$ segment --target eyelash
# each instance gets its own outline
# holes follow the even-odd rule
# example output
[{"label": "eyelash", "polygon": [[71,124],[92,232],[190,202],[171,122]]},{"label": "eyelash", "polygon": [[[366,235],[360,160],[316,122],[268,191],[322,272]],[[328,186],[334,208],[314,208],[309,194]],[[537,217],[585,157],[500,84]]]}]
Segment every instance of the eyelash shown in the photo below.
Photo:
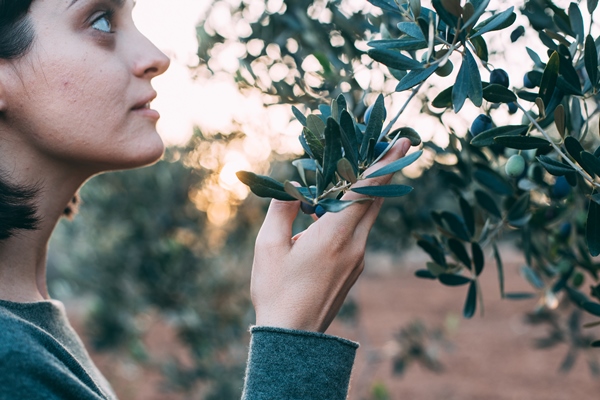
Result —
[{"label": "eyelash", "polygon": [[[113,18],[115,12],[111,9],[105,11],[92,21],[91,26],[92,24],[92,28],[102,33],[110,34],[114,33]],[[104,19],[106,19],[110,27],[110,31],[106,31],[96,28],[93,27],[95,24]]]}]

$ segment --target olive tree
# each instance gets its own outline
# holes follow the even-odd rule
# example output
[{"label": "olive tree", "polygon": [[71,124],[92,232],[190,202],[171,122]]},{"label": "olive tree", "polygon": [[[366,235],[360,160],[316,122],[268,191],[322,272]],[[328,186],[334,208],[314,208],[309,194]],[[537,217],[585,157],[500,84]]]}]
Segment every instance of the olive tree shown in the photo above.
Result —
[{"label": "olive tree", "polygon": [[[548,1],[530,0],[514,7],[483,0],[445,0],[419,1],[369,0],[373,7],[358,6],[354,1],[297,1],[281,2],[248,1],[230,5],[233,21],[245,20],[251,28],[240,38],[223,38],[211,25],[210,15],[200,28],[200,59],[209,60],[216,45],[235,41],[248,47],[240,61],[236,79],[241,90],[260,90],[265,96],[265,104],[286,103],[302,126],[298,133],[306,155],[293,162],[299,174],[287,178],[301,181],[300,187],[242,170],[237,176],[259,196],[302,201],[302,210],[309,213],[339,212],[352,204],[339,199],[349,189],[373,197],[419,196],[420,188],[431,194],[426,182],[438,181],[435,197],[456,200],[443,202],[441,209],[428,213],[435,230],[418,234],[428,222],[410,225],[420,247],[432,258],[415,276],[465,291],[464,318],[470,318],[483,309],[483,296],[477,279],[486,265],[485,251],[493,254],[501,296],[507,299],[539,298],[537,313],[552,313],[560,305],[573,308],[571,329],[563,335],[575,349],[600,345],[590,334],[580,332],[579,312],[600,317],[600,286],[598,279],[600,244],[600,142],[598,138],[598,49],[600,45],[593,14],[598,1],[560,6]],[[416,160],[425,151],[433,161],[411,184],[417,189],[403,184],[357,189],[353,186],[399,137],[407,137],[421,149],[378,173],[395,173]],[[524,254],[523,276],[532,290],[518,293],[505,290],[502,257],[497,245],[501,237],[510,237]],[[433,140],[422,141],[403,113],[412,106],[424,116],[436,120],[447,133],[447,145],[441,146]],[[517,62],[530,64],[524,75],[511,75],[505,69],[493,67],[501,60],[514,64],[508,49],[524,49],[530,59]],[[373,88],[356,80],[364,69],[383,74],[385,83]],[[479,109],[467,128],[459,120],[465,109]],[[307,60],[317,60],[320,68],[307,70]],[[267,74],[284,64],[287,74]],[[550,346],[562,340],[549,338],[544,345]],[[600,321],[588,323],[586,327],[600,326]],[[405,94],[397,105],[398,93]]]}]

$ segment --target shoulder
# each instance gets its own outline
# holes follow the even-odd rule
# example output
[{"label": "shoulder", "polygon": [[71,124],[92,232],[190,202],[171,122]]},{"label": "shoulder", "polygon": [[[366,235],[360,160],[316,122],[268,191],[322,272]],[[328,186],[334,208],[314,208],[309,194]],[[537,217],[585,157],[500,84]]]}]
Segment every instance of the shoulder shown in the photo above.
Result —
[{"label": "shoulder", "polygon": [[47,352],[40,335],[33,326],[1,308],[0,309],[0,336],[0,359],[7,362],[0,363],[0,375],[6,372],[5,370],[9,365],[11,369],[18,368],[27,368],[36,365],[42,365],[48,362]]},{"label": "shoulder", "polygon": [[0,400],[13,400],[19,398],[34,400],[89,399],[100,400],[99,396],[84,385],[49,352],[42,347],[19,348],[15,346],[8,349],[4,346],[0,346]]},{"label": "shoulder", "polygon": [[30,371],[32,367],[37,370],[48,368],[55,369],[61,365],[60,361],[66,351],[47,333],[35,325],[0,307],[0,348],[0,375],[10,373],[12,374],[25,371]]},{"label": "shoulder", "polygon": [[0,400],[23,398],[30,400],[56,400],[69,398],[86,399],[101,399],[101,396],[84,383],[81,377],[75,374],[75,364],[65,351],[46,334],[31,324],[0,308],[0,374]]},{"label": "shoulder", "polygon": [[27,323],[8,311],[0,307],[0,325],[3,329],[0,329],[0,355],[4,355],[10,352],[22,349],[27,346],[35,344],[34,333]]},{"label": "shoulder", "polygon": [[41,389],[45,384],[40,383],[48,380],[43,377],[49,375],[56,369],[53,358],[39,341],[34,332],[27,324],[4,310],[0,310],[0,348],[0,400],[11,398],[37,396],[33,391],[44,394],[49,399],[58,398],[49,395],[47,391]]}]

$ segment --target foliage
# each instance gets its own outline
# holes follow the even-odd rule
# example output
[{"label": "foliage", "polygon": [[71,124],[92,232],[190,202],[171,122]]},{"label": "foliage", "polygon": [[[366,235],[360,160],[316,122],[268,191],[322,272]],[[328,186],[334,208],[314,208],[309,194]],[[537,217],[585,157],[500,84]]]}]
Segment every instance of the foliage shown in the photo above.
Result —
[{"label": "foliage", "polygon": [[[432,102],[435,107],[450,107],[458,113],[468,99],[476,106],[488,111],[497,103],[515,103],[527,118],[524,124],[517,126],[503,125],[497,120],[495,127],[468,138],[457,137],[448,150],[454,153],[458,161],[455,172],[468,184],[457,188],[460,202],[461,216],[447,211],[431,214],[441,233],[440,237],[422,235],[418,243],[434,260],[418,276],[438,280],[446,286],[469,285],[463,313],[466,318],[472,317],[479,301],[477,279],[484,266],[482,247],[491,242],[500,269],[500,256],[495,247],[496,237],[506,228],[518,228],[522,233],[522,246],[527,264],[523,268],[524,275],[547,307],[553,307],[558,293],[564,292],[574,305],[598,317],[600,305],[573,288],[572,276],[585,272],[597,281],[598,264],[590,258],[600,254],[600,237],[596,232],[600,222],[595,194],[600,184],[595,181],[599,153],[593,149],[586,151],[584,147],[594,146],[594,141],[585,142],[591,115],[587,115],[585,126],[581,124],[581,102],[586,110],[589,102],[597,107],[598,65],[597,45],[591,34],[584,39],[583,21],[578,5],[572,2],[567,11],[553,7],[556,30],[540,29],[540,38],[548,50],[548,61],[544,63],[534,50],[527,50],[535,64],[533,71],[540,74],[538,93],[517,89],[513,92],[501,84],[482,82],[475,56],[483,66],[489,69],[487,47],[483,34],[508,27],[517,19],[512,7],[494,14],[478,24],[488,5],[488,1],[478,1],[461,6],[459,2],[434,0],[432,4],[435,11],[423,9],[414,2],[397,7],[385,2],[372,2],[390,12],[399,12],[407,21],[398,25],[404,33],[397,39],[371,41],[371,55],[387,54],[388,58],[379,61],[396,69],[398,64],[390,62],[392,55],[404,57],[401,52],[426,49],[424,60],[419,66],[406,63],[401,68],[410,72],[399,81],[396,91],[406,90],[422,82],[437,68],[446,63],[452,52],[461,51],[462,63],[454,84],[441,92]],[[557,222],[566,223],[569,212],[580,212],[585,206],[588,210],[586,221],[578,221],[583,234],[573,235],[572,243],[565,241],[548,242],[548,236]],[[524,168],[507,164],[507,174],[503,175],[493,167],[508,154],[509,162],[516,157],[510,148],[528,156],[532,173],[529,177],[521,176]],[[565,176],[570,185],[577,189],[577,194],[564,201],[553,189],[551,176]],[[538,117],[532,117],[516,97],[536,105]],[[503,212],[499,209],[487,191],[503,198]],[[551,137],[547,130],[553,123],[560,137]],[[465,196],[474,198],[480,207],[474,207]],[[591,286],[591,295],[597,294],[597,286]],[[446,254],[452,255],[453,262],[446,262]],[[543,251],[550,243],[552,252]],[[422,39],[417,46],[414,39]],[[590,4],[590,13],[596,4]],[[471,254],[465,249],[471,246]]]},{"label": "foliage", "polygon": [[446,349],[450,347],[447,339],[444,330],[440,328],[429,329],[422,321],[417,320],[408,324],[399,331],[396,335],[396,342],[399,348],[393,359],[393,368],[395,374],[403,374],[410,364],[414,363],[418,363],[428,370],[435,372],[442,372],[444,367],[439,359],[439,354],[441,349]]},{"label": "foliage", "polygon": [[[496,262],[501,297],[508,299],[539,298],[538,310],[555,310],[559,303],[568,303],[591,316],[600,317],[600,285],[598,280],[600,245],[600,180],[600,152],[595,121],[598,113],[598,55],[600,40],[593,36],[596,1],[587,1],[584,8],[574,2],[562,7],[549,1],[529,0],[519,8],[498,9],[488,0],[432,0],[430,6],[418,1],[369,0],[377,9],[352,10],[348,2],[290,1],[278,9],[266,10],[251,23],[252,34],[236,40],[249,45],[257,39],[265,43],[264,52],[256,52],[240,61],[240,88],[253,87],[269,95],[268,102],[301,103],[309,109],[322,108],[344,91],[346,108],[360,119],[372,88],[360,86],[356,79],[357,70],[367,68],[376,73],[383,64],[386,82],[395,82],[395,92],[410,92],[397,114],[389,120],[385,132],[389,132],[411,101],[421,102],[422,115],[436,119],[448,131],[448,144],[444,149],[432,141],[424,141],[423,148],[433,159],[433,163],[413,185],[418,197],[419,182],[434,179],[441,183],[435,195],[446,200],[442,209],[429,214],[438,232],[417,234],[417,243],[433,260],[415,275],[449,286],[465,287],[464,317],[471,318],[479,308],[483,313],[483,293],[479,290],[478,277],[486,265],[484,253],[490,247]],[[533,290],[518,294],[505,290],[503,264],[496,244],[506,234],[522,249],[524,257],[523,276]],[[493,66],[500,52],[493,46],[502,31],[510,32],[511,47],[522,45],[531,59],[531,67],[523,80]],[[289,61],[289,74],[281,81],[269,83],[253,71]],[[451,116],[478,107],[480,115],[469,131],[452,122]],[[312,57],[318,59],[321,67],[316,73],[302,69],[302,60]],[[271,26],[286,26],[286,32],[273,41],[264,33]],[[201,57],[208,58],[211,48],[209,34],[200,49]],[[539,46],[521,44],[535,35],[545,50],[533,50]],[[529,26],[514,26],[519,10],[528,20]],[[312,37],[327,38],[342,37],[344,41],[310,41]],[[515,112],[523,116],[520,125],[508,120]],[[307,156],[315,160],[313,148],[305,146]],[[336,154],[352,154],[342,144]],[[295,111],[295,116],[303,123],[305,116]],[[351,176],[332,183],[352,181]],[[299,140],[306,141],[306,128]],[[447,201],[453,197],[458,201],[452,205]],[[322,18],[316,10],[331,17]],[[345,168],[337,174],[344,178]],[[440,81],[447,82],[439,91]]]},{"label": "foliage", "polygon": [[[386,132],[382,131],[385,115],[383,96],[379,96],[362,128],[346,109],[346,100],[342,94],[333,101],[331,106],[320,106],[320,114],[310,114],[307,118],[294,108],[295,113],[304,126],[300,141],[308,157],[293,161],[305,186],[300,188],[287,181],[282,184],[268,177],[257,175],[247,171],[241,171],[237,173],[238,178],[250,187],[254,194],[263,197],[270,197],[285,201],[300,200],[303,204],[303,210],[308,214],[318,213],[319,207],[325,212],[339,212],[359,201],[369,201],[369,197],[351,201],[339,199],[349,189],[360,194],[376,197],[400,197],[412,192],[412,187],[405,185],[353,186],[362,180],[396,173],[417,160],[423,151],[416,152],[366,175],[366,170],[380,160],[400,137],[409,137],[414,145],[419,145],[421,141],[417,133],[409,128],[401,128],[392,132],[393,138],[391,142],[381,141]],[[316,185],[309,185],[307,177],[308,170],[314,174]]]},{"label": "foliage", "polygon": [[580,329],[582,316],[582,312],[578,309],[573,309],[566,319],[562,320],[554,313],[549,312],[545,310],[541,312],[533,313],[528,313],[526,321],[532,325],[547,325],[548,329],[548,333],[545,337],[537,338],[534,343],[535,347],[541,349],[547,349],[552,348],[560,344],[565,344],[569,347],[559,367],[559,371],[566,373],[570,371],[579,356],[585,356],[591,374],[596,377],[600,376],[600,364],[597,350],[590,346],[594,340],[593,336],[588,333],[584,334]]},{"label": "foliage", "polygon": [[[324,93],[333,92],[333,98],[341,93],[340,87],[346,86],[346,91],[355,93],[363,90],[352,75],[353,69],[352,61],[360,58],[363,53],[352,44],[358,40],[362,40],[365,32],[377,29],[360,10],[349,16],[337,6],[338,2],[303,0],[273,2],[259,1],[239,2],[235,7],[224,1],[215,1],[197,30],[200,44],[198,51],[199,58],[205,61],[214,73],[220,68],[211,64],[217,50],[234,40],[245,44],[248,52],[241,61],[235,77],[241,88],[257,87],[265,93],[276,97],[279,102],[306,104],[315,109]],[[235,36],[220,27],[217,11],[224,8],[230,11],[233,25],[243,22],[249,25],[250,34]],[[272,79],[265,69],[270,70],[282,67],[291,71],[282,79]],[[314,73],[303,64],[307,58],[315,59],[322,68],[322,72]],[[364,113],[364,105],[359,114]]]}]

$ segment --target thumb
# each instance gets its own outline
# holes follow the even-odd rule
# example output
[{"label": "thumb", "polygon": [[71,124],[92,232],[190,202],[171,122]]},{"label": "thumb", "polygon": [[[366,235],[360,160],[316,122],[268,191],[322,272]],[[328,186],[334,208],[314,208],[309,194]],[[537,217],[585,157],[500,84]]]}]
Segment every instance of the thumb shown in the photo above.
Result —
[{"label": "thumb", "polygon": [[270,247],[275,246],[279,247],[284,245],[290,247],[292,243],[292,225],[299,211],[300,205],[300,201],[282,201],[273,199],[270,204],[266,217],[260,230],[256,241],[257,245],[261,245]]}]

